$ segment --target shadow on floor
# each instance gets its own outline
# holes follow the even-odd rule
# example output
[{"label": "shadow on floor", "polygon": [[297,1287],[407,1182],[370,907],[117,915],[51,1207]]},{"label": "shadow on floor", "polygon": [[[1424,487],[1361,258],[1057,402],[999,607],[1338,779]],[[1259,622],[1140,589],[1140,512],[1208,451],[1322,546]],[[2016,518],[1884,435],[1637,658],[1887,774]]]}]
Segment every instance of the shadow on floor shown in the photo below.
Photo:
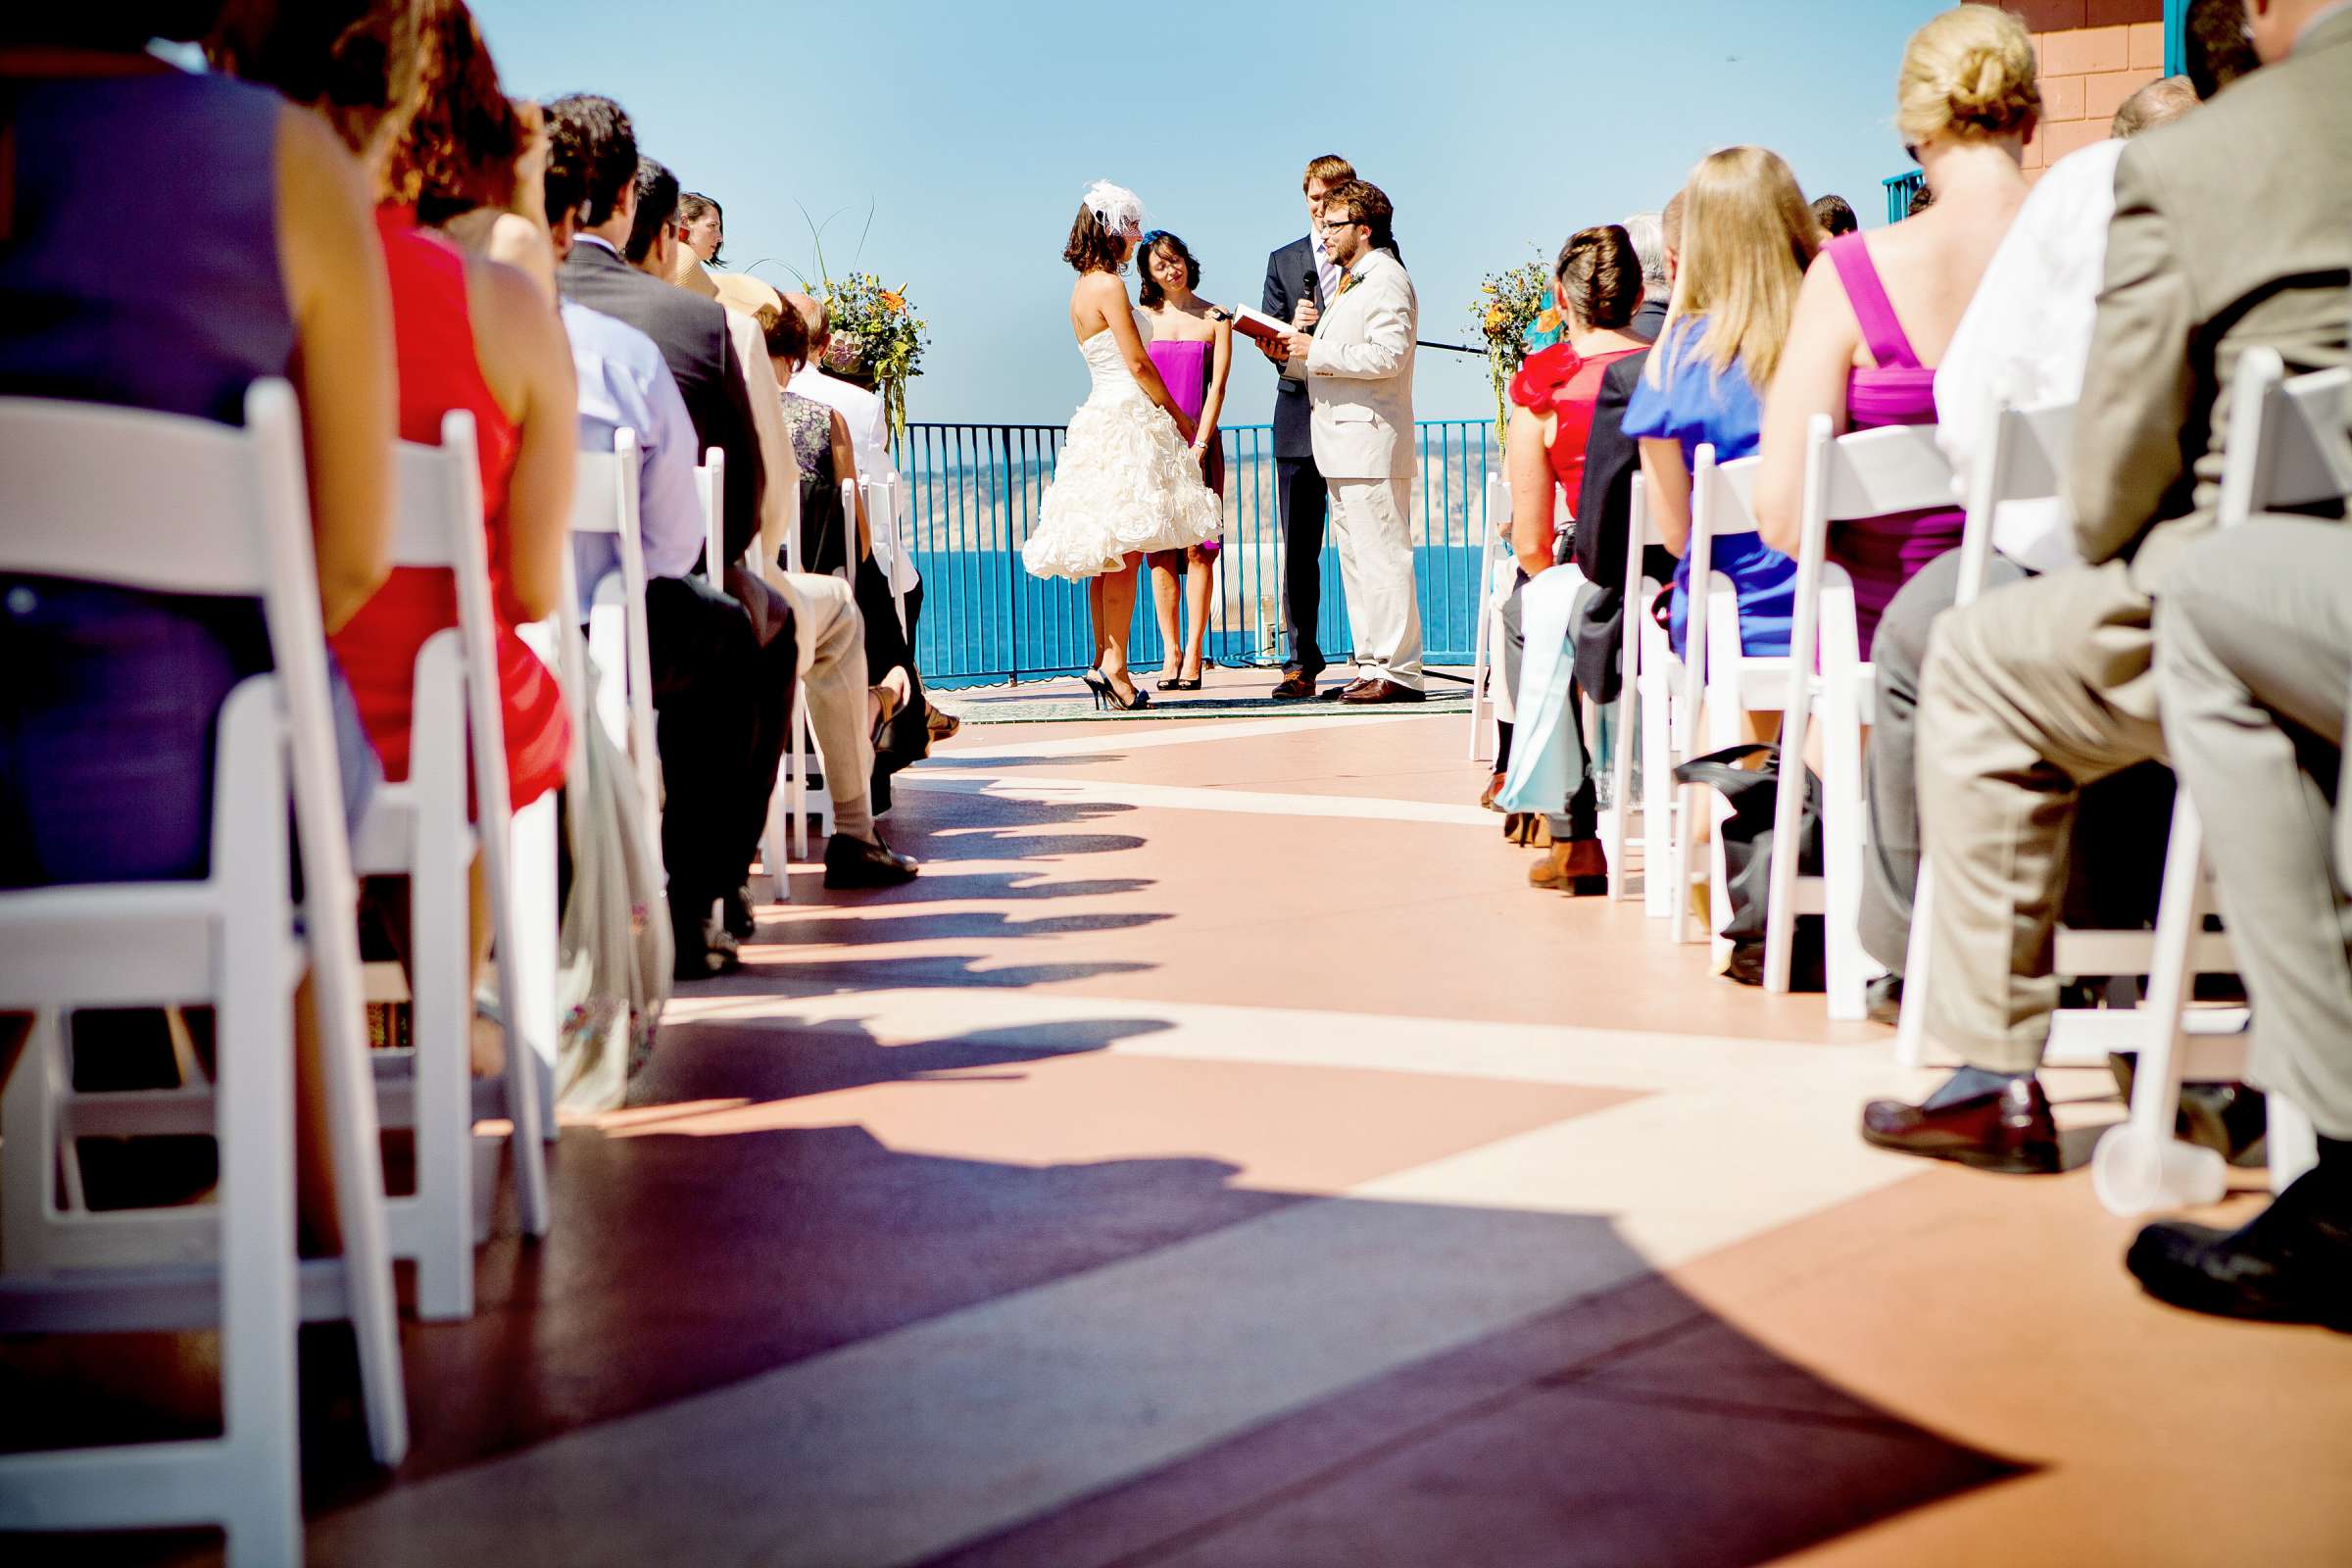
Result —
[{"label": "shadow on floor", "polygon": [[1001,910],[983,909],[887,917],[788,916],[761,922],[759,939],[788,948],[850,943],[861,948],[937,940],[987,940],[1035,938],[1141,928],[1174,918],[1170,913],[1148,911],[1083,913],[1019,919]]},{"label": "shadow on floor", "polygon": [[[669,1030],[643,1088],[656,1116],[567,1131],[554,1161],[558,1228],[536,1246],[514,1237],[510,1196],[479,1268],[477,1316],[462,1325],[406,1325],[404,1350],[416,1447],[396,1479],[371,1470],[351,1399],[347,1338],[327,1340],[308,1370],[306,1450],[315,1561],[461,1564],[767,1560],[745,1542],[792,1540],[782,1562],[1277,1567],[1760,1562],[2026,1471],[1871,1406],[1771,1351],[1655,1275],[1606,1216],[1338,1199],[1238,1186],[1232,1162],[1181,1155],[1031,1165],[894,1151],[861,1125],[760,1126],[760,1107],[883,1081],[956,1096],[956,1074],[1100,1051],[1161,1025],[1111,1015],[886,1047],[852,1022],[808,1032],[781,1020]],[[916,1358],[842,1405],[806,1406],[782,1384],[755,1441],[662,1445],[626,1477],[570,1474],[526,1494],[482,1463],[565,1435],[725,1390],[892,1331],[1212,1237],[1163,1298],[1113,1291],[1126,1307],[1064,1345],[1029,1344],[1005,1364]],[[167,1367],[203,1388],[210,1336],[186,1336],[126,1390],[117,1342],[41,1342],[39,1364],[0,1348],[10,1411],[38,1418],[47,1442],[84,1441],[157,1388]],[[186,1541],[32,1539],[15,1561],[135,1562],[186,1557]],[[1099,1432],[1063,1431],[1067,1380],[1085,1380]],[[989,1429],[940,1434],[926,1423],[972,1419],[971,1380],[986,1386]],[[1201,1437],[1175,1459],[1154,1448],[1169,1424]],[[1397,1096],[1396,1116],[1423,1115],[1415,1096]],[[1235,1397],[1262,1418],[1220,1415]]]}]

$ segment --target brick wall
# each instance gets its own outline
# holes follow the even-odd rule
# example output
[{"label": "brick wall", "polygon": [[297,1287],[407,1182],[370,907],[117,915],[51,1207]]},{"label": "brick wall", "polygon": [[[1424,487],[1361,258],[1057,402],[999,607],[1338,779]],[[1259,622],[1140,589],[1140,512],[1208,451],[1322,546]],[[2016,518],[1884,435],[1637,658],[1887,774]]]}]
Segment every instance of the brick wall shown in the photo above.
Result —
[{"label": "brick wall", "polygon": [[2003,0],[2004,8],[2018,14],[2034,31],[2044,109],[2043,122],[2026,147],[2025,164],[2029,180],[2065,155],[2106,137],[2114,112],[2134,90],[2161,77],[2164,59],[2163,0]]}]

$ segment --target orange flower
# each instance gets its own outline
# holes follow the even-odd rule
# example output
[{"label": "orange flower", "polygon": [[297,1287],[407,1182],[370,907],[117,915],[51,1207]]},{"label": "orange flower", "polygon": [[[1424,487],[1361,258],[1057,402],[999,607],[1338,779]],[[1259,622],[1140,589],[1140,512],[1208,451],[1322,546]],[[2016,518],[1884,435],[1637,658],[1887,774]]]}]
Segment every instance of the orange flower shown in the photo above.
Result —
[{"label": "orange flower", "polygon": [[896,291],[884,290],[880,296],[881,302],[891,314],[902,314],[906,306],[903,296]]}]

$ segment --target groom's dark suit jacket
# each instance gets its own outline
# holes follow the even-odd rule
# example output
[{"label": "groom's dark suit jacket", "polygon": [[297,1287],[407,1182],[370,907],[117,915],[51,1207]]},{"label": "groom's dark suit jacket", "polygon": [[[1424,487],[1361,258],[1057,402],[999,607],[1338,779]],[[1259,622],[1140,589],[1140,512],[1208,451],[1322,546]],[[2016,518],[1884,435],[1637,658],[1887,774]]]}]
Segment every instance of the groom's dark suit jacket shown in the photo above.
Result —
[{"label": "groom's dark suit jacket", "polygon": [[609,248],[591,241],[576,242],[559,271],[563,297],[620,320],[646,334],[660,350],[681,393],[696,432],[698,464],[704,451],[714,445],[726,453],[722,538],[731,560],[740,560],[759,532],[763,466],[748,392],[721,306],[629,266]]},{"label": "groom's dark suit jacket", "polygon": [[[1261,310],[1287,323],[1317,273],[1309,238],[1303,237],[1269,254]],[[1277,397],[1274,413],[1274,455],[1278,461],[1312,461],[1309,404],[1305,380],[1278,374]],[[1319,307],[1328,311],[1331,302],[1317,298]]]}]

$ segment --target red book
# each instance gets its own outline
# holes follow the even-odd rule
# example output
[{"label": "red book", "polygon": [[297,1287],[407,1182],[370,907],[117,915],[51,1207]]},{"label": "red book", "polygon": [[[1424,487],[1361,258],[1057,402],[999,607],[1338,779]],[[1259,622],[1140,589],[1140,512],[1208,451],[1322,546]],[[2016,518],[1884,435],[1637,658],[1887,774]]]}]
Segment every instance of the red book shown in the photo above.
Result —
[{"label": "red book", "polygon": [[1244,305],[1231,307],[1234,330],[1267,345],[1278,345],[1292,333],[1293,328],[1260,311]]}]

